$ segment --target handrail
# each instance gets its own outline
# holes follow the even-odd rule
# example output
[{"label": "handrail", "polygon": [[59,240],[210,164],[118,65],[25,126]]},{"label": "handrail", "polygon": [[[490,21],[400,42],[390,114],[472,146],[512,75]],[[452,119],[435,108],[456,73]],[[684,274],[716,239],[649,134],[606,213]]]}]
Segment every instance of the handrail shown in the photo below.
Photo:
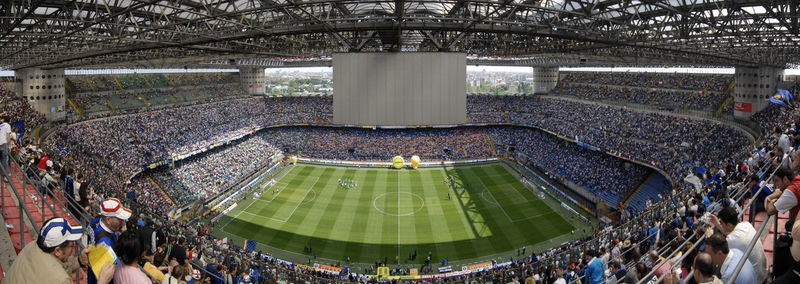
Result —
[{"label": "handrail", "polygon": [[[20,170],[23,189],[26,185],[26,180],[33,186],[40,199],[42,208],[42,224],[44,224],[45,213],[44,210],[45,191],[41,191],[40,189],[42,185],[35,182],[26,174],[26,171],[31,172],[30,168],[25,169],[16,159],[10,158],[10,160],[9,169],[14,166],[18,167]],[[9,179],[9,184],[20,202],[20,211],[24,210],[34,228],[33,228],[36,233],[36,237],[38,237],[38,228],[37,221],[33,219],[31,214],[24,205],[24,201],[20,199]],[[44,185],[44,189],[52,196],[51,200],[54,200],[60,204],[62,209],[61,215],[53,207],[48,206],[55,217],[64,217],[63,211],[65,207],[61,200],[55,197],[55,193],[48,187]],[[88,222],[87,222],[81,218],[85,218],[82,211],[78,210],[79,214],[76,219],[82,227],[87,228]],[[23,221],[22,214],[20,214],[20,244],[24,245]],[[75,277],[76,283],[79,283],[81,274],[84,274],[83,270],[79,269],[75,273]],[[80,243],[76,251],[78,256],[84,248]],[[34,240],[35,239],[33,234],[31,234],[31,230],[28,230]],[[5,189],[5,183],[2,183],[2,188]]]},{"label": "handrail", "polygon": [[[704,234],[696,241],[694,245],[687,250],[675,263],[679,265],[690,253],[691,251],[696,250],[698,245],[705,239]],[[656,270],[668,261],[663,261],[662,263],[652,269],[646,276],[641,279],[639,283],[643,283],[644,280],[652,277]],[[739,214],[739,218],[741,218],[749,207],[755,202],[755,198],[751,198],[743,208]],[[752,251],[754,246],[760,238],[756,237],[748,244],[748,248],[745,255],[749,255]],[[695,231],[691,237],[685,239],[687,240],[677,248],[673,252],[668,259],[672,257],[676,253],[685,246],[686,242],[698,233]],[[744,264],[747,258],[743,258],[737,266],[737,270],[732,278],[733,280],[737,276],[739,271]],[[763,232],[764,229],[773,216],[763,223],[758,232],[755,236],[760,236]],[[778,165],[766,180],[771,179],[780,167],[782,165]],[[763,191],[763,186],[753,195],[755,196],[759,194]],[[661,282],[665,276],[665,274],[657,279],[657,282]],[[784,158],[781,162],[786,161]],[[744,197],[744,193],[743,195],[739,197]],[[767,168],[767,165],[763,166]]]},{"label": "handrail", "polygon": [[765,228],[769,227],[768,224],[773,221],[773,218],[777,218],[777,215],[772,215],[761,225],[758,231],[753,239],[749,243],[745,252],[743,256],[740,260],[735,268],[733,273],[730,279],[734,282],[737,278],[741,270],[745,264],[748,259],[748,257],[752,252],[755,246],[760,239],[761,234],[763,234]]},{"label": "handrail", "polygon": [[[643,242],[649,239],[656,234],[658,234],[658,230],[652,234],[645,236],[634,245],[630,246],[628,249],[621,253],[620,254],[620,255],[624,255],[626,253],[630,251],[634,248],[637,247]],[[651,213],[652,209],[651,211],[647,211],[641,213],[643,214],[648,213]],[[670,240],[670,243],[675,240],[677,239],[677,237]],[[618,283],[623,280],[622,279],[618,279],[616,283]],[[633,221],[633,219],[626,223],[626,224],[626,225]],[[666,203],[667,199],[666,199],[665,199],[661,201]],[[574,282],[569,282],[571,283],[575,283],[578,281],[572,281]],[[667,249],[668,246],[663,247]],[[646,258],[646,255],[642,256]],[[658,207],[654,208],[653,209],[658,209],[656,208]],[[622,227],[618,227],[618,229],[620,228]],[[594,239],[597,240],[597,238]],[[661,253],[658,254],[661,255]]]},{"label": "handrail", "polygon": [[[657,266],[655,266],[643,277],[639,281],[639,283],[645,283],[644,281],[651,278],[660,267],[669,262],[669,258],[670,259],[675,256],[675,254],[679,252],[689,241],[693,237],[697,235],[697,231],[694,231],[690,237],[685,239],[683,243],[665,258],[665,260],[660,262]],[[693,245],[689,250],[695,249],[698,245],[706,236],[701,236]],[[689,253],[683,253],[675,263],[680,263]],[[665,275],[663,273],[662,277]],[[659,277],[659,281],[661,280]]]},{"label": "handrail", "polygon": [[[20,219],[20,244],[24,246],[24,218],[26,215],[31,224],[31,228],[29,228],[29,233],[34,239],[39,233],[40,228],[30,212],[25,206],[25,195],[20,195],[14,186],[10,177],[6,172],[2,172],[2,176],[9,178],[4,182],[0,182],[2,185],[4,191],[5,189],[5,185],[8,184],[9,188],[18,201],[18,206],[17,206],[20,211],[19,217]],[[2,171],[1,167],[0,171]],[[23,215],[22,213],[26,213]],[[30,229],[32,229],[32,233]]]},{"label": "handrail", "polygon": [[[741,218],[750,206],[756,201],[755,197],[761,193],[764,189],[764,187],[760,187],[758,191],[750,198],[749,202],[743,206],[741,211],[738,216],[738,218]],[[775,167],[772,172],[764,181],[768,181],[773,178],[778,169],[783,165],[787,159],[785,157],[789,154],[784,154],[784,157],[779,165]]]},{"label": "handrail", "polygon": [[[698,248],[699,244],[703,242],[706,237],[703,234],[687,251],[687,253],[683,253],[675,262],[676,264],[680,265],[686,257],[687,257],[691,254],[689,252]],[[672,272],[668,271],[664,273],[663,273],[661,277],[657,278],[657,283],[661,283],[666,275],[667,273],[671,273]],[[685,242],[679,247],[683,247],[689,239],[687,238]],[[655,273],[655,268],[652,272],[650,273]],[[664,261],[664,263],[668,262],[669,261]],[[678,251],[678,249],[675,250]],[[644,278],[647,279],[647,277]],[[695,234],[696,236],[696,231]]]},{"label": "handrail", "polygon": [[688,283],[690,279],[694,278],[693,277],[694,271],[695,273],[695,269],[692,265],[691,269],[687,275],[686,278],[683,279],[684,283]]},{"label": "handrail", "polygon": [[190,261],[189,264],[196,269],[198,269],[204,273],[204,274],[212,276],[217,279],[224,282],[224,279],[219,277],[219,276],[213,274],[207,270],[205,268]]},{"label": "handrail", "polygon": [[[24,168],[15,161],[14,162],[20,169],[23,174],[23,179],[25,180],[37,189],[36,191],[39,195],[43,202],[45,197],[44,194],[46,193],[54,197],[51,199],[56,201],[60,205],[62,209],[62,214],[58,214],[55,209],[49,206],[50,210],[55,216],[64,215],[63,210],[69,210],[65,204],[58,198],[54,198],[58,195],[53,190],[48,187],[36,182],[37,181],[31,179],[25,172],[31,173],[33,171],[31,167]],[[80,208],[80,207],[70,203],[72,197],[64,197],[66,195],[62,195],[67,202],[71,206],[79,210],[74,210],[78,215],[73,214],[78,222],[83,226],[86,227],[91,219]],[[44,217],[44,210],[42,213]],[[71,214],[73,212],[68,212]]]}]

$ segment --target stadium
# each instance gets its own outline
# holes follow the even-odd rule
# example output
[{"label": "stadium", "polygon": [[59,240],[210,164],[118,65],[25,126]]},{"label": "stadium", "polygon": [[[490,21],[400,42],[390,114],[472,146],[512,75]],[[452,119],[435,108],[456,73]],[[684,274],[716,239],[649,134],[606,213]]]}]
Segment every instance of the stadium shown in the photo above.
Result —
[{"label": "stadium", "polygon": [[72,1],[6,1],[1,3],[0,68],[0,215],[8,230],[0,230],[0,280],[4,283],[680,283],[800,283],[800,222],[795,222],[800,208],[800,111],[795,109],[800,89],[800,28],[797,1],[634,1],[512,0],[508,1],[80,0]]}]

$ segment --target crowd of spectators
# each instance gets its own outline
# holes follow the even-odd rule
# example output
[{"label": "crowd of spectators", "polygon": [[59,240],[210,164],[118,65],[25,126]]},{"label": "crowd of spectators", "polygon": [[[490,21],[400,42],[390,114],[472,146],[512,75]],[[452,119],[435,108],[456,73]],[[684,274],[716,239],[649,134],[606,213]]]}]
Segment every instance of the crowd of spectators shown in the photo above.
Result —
[{"label": "crowd of spectators", "polygon": [[489,130],[498,149],[513,152],[517,155],[524,155],[537,168],[567,179],[601,197],[611,204],[617,204],[632,190],[642,183],[652,172],[649,168],[614,157],[589,150],[539,130],[520,127],[494,127]]},{"label": "crowd of spectators", "polygon": [[425,160],[461,160],[473,158],[485,158],[494,156],[489,138],[485,130],[478,128],[422,129],[400,129],[394,130],[384,129],[378,130],[358,129],[315,128],[308,131],[308,141],[300,154],[307,157],[329,158],[347,160],[362,160],[389,161],[393,157],[398,155],[406,157],[416,155]]},{"label": "crowd of spectators", "polygon": [[557,88],[552,91],[552,94],[570,96],[590,100],[604,100],[645,105],[652,105],[672,109],[682,109],[686,108],[694,110],[709,111],[715,111],[726,99],[722,92],[716,91],[695,91],[660,89],[649,89],[638,87],[628,87],[612,85],[597,85],[575,84],[562,83]]},{"label": "crowd of spectators", "polygon": [[630,72],[565,72],[559,82],[569,83],[624,86],[690,90],[703,90],[723,92],[733,80],[733,75],[709,74],[685,74]]},{"label": "crowd of spectators", "polygon": [[639,104],[649,104],[661,107],[675,109],[689,109],[707,111],[716,111],[726,99],[724,94],[733,77],[726,75],[642,73],[592,73],[570,72],[566,73],[552,93],[592,100],[605,100]]},{"label": "crowd of spectators", "polygon": [[[177,74],[168,76],[164,74],[128,75],[104,75],[70,76],[67,80],[69,97],[82,112],[79,116],[73,106],[67,105],[67,118],[69,122],[75,122],[109,116],[145,111],[153,108],[173,106],[183,104],[205,103],[229,99],[247,93],[240,82],[239,76],[234,73],[212,74]],[[140,96],[144,97],[146,101],[142,100]]]},{"label": "crowd of spectators", "polygon": [[[278,98],[274,99],[256,98],[245,98],[205,104],[180,107],[143,112],[72,124],[50,138],[44,146],[50,149],[67,148],[73,153],[75,163],[91,172],[104,173],[111,173],[116,176],[129,178],[136,174],[143,166],[164,160],[172,156],[203,148],[233,136],[241,135],[264,126],[277,124],[330,122],[330,114],[317,112],[313,108],[326,98]],[[302,104],[306,100],[311,101],[308,105]]]},{"label": "crowd of spectators", "polygon": [[[44,146],[49,149],[69,149],[68,159],[108,186],[116,185],[137,174],[144,166],[162,161],[176,155],[203,148],[231,137],[245,134],[265,126],[309,123],[329,124],[332,120],[332,99],[328,96],[313,97],[283,97],[238,99],[144,112],[73,124],[53,136]],[[467,105],[472,123],[509,123],[548,130],[633,159],[643,161],[665,169],[676,178],[698,163],[706,166],[725,157],[725,149],[742,149],[750,142],[742,132],[718,123],[630,110],[624,108],[560,99],[529,96],[469,96]],[[292,127],[269,130],[277,139],[271,141],[278,149],[310,157],[357,160],[387,160],[396,155],[417,155],[425,159],[465,159],[494,156],[492,144],[486,131],[478,128],[389,130],[318,128]],[[625,181],[625,186],[610,185],[591,189],[608,200],[616,200],[637,183]],[[592,177],[577,178],[561,173],[580,185]],[[727,137],[717,141],[716,137]]]},{"label": "crowd of spectators", "polygon": [[[594,237],[564,243],[551,249],[511,260],[511,265],[451,280],[520,281],[528,277],[550,284],[560,279],[581,279],[594,284],[591,263],[598,260],[614,274],[600,277],[605,279],[630,277],[637,281],[652,277],[672,278],[672,271],[661,266],[682,267],[685,277],[692,268],[698,268],[694,255],[706,255],[685,249],[696,243],[704,242],[707,229],[728,233],[723,226],[699,217],[706,212],[742,208],[752,179],[766,179],[753,174],[773,164],[776,158],[765,155],[777,147],[777,137],[770,137],[754,151],[741,131],[714,122],[701,121],[566,100],[529,97],[509,97],[495,100],[488,98],[473,99],[471,109],[484,116],[474,118],[476,123],[508,123],[497,119],[506,119],[515,124],[554,131],[612,152],[662,167],[677,181],[703,164],[712,173],[724,172],[699,188],[679,183],[659,201],[654,201],[649,210],[623,222],[598,229]],[[179,153],[203,147],[230,136],[241,135],[259,126],[302,123],[330,123],[330,103],[321,98],[270,98],[234,100],[188,107],[138,113],[71,125],[44,144],[47,153],[63,157],[89,176],[96,186],[104,186],[109,196],[122,196],[125,187],[120,185],[143,165]],[[265,138],[268,144],[258,144],[269,150],[262,157],[281,149],[302,149],[303,155],[329,157],[349,152],[348,144],[365,150],[361,156],[348,156],[344,158],[381,157],[385,151],[397,151],[385,145],[426,149],[428,144],[415,141],[432,141],[436,147],[453,144],[451,151],[458,152],[460,140],[465,139],[465,158],[491,151],[489,137],[506,152],[512,144],[520,152],[589,188],[607,191],[637,183],[635,179],[613,180],[619,184],[609,188],[599,182],[609,176],[637,175],[641,171],[618,160],[607,161],[571,143],[553,140],[553,136],[538,130],[507,127],[399,130],[387,130],[281,127],[267,130],[241,142],[191,158],[175,169],[172,179],[179,180],[183,169],[195,179],[194,173],[209,174],[206,166],[235,165],[243,160],[230,159],[252,139]],[[154,227],[168,235],[168,244],[181,247],[180,235],[188,239],[186,249],[193,252],[191,261],[201,267],[213,267],[212,273],[221,277],[321,281],[325,279],[356,281],[368,281],[361,274],[351,273],[339,275],[325,274],[262,254],[246,251],[207,235],[208,226],[173,220]],[[768,109],[754,120],[782,127],[776,132],[791,131],[798,125],[787,126],[790,117],[798,114],[779,109]],[[136,199],[144,212],[167,201],[151,201],[145,197],[159,194],[135,178],[130,188],[142,187]],[[593,165],[603,168],[609,162],[613,169],[570,168],[570,164]],[[708,246],[707,253],[721,251],[717,242]],[[339,143],[317,144],[317,139],[334,139]],[[215,180],[226,179],[229,172],[222,169]],[[754,272],[764,268],[760,263],[750,262]],[[365,140],[376,140],[374,146],[358,143]],[[671,252],[680,252],[690,257],[676,258]],[[160,218],[157,212],[146,218]],[[320,148],[334,153],[310,150]],[[114,180],[118,183],[105,183],[101,180]],[[431,155],[439,155],[433,147]]]},{"label": "crowd of spectators", "polygon": [[[141,184],[145,187],[150,187],[149,192],[157,192],[157,186],[151,183],[148,176],[153,177],[179,207],[198,200],[206,200],[239,181],[250,174],[268,165],[279,150],[268,141],[270,133],[264,132],[232,143],[223,147],[218,147],[211,150],[174,163],[174,165],[162,167],[158,170],[144,175],[139,175],[133,179],[133,184]],[[154,198],[152,195],[144,198]]]},{"label": "crowd of spectators", "polygon": [[45,122],[45,117],[39,113],[33,110],[30,104],[23,98],[14,94],[11,90],[10,90],[0,83],[0,105],[2,105],[2,111],[12,119],[9,123],[13,125],[22,121],[26,130],[35,129]]}]

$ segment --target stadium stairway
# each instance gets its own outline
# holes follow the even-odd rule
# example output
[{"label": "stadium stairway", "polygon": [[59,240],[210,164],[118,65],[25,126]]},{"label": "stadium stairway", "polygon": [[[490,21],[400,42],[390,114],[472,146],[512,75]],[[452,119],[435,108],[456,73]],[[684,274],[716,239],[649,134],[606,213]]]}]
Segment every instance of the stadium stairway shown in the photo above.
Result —
[{"label": "stadium stairway", "polygon": [[[29,220],[37,224],[42,224],[44,220],[57,216],[64,217],[70,224],[77,225],[81,224],[61,206],[67,201],[60,190],[53,190],[53,196],[45,196],[44,203],[45,207],[42,207],[42,196],[31,183],[25,183],[24,189],[22,183],[23,173],[16,163],[11,163],[12,177],[12,182],[14,186],[19,192],[24,202],[25,207],[30,213],[33,220]],[[25,239],[25,244],[20,244],[19,248],[15,242],[15,250],[20,251],[29,240]],[[16,243],[20,242],[17,234]],[[61,202],[55,202],[56,198]],[[15,240],[14,236],[12,234],[12,240]],[[18,216],[18,210],[16,211]]]},{"label": "stadium stairway", "polygon": [[646,206],[646,201],[649,199],[656,201],[660,200],[659,195],[665,196],[665,190],[664,183],[667,179],[656,171],[653,171],[648,178],[623,201],[626,208],[633,208],[635,211],[640,212],[647,209]]},{"label": "stadium stairway", "polygon": [[165,198],[169,201],[174,205],[177,206],[177,204],[173,198],[169,195],[159,182],[156,181],[152,176],[148,175],[147,176],[148,180],[154,184],[159,190],[162,194],[164,198]]},{"label": "stadium stairway", "polygon": [[[12,172],[11,181],[15,189],[17,189],[24,202],[24,208],[28,210],[32,219],[28,221],[41,225],[43,221],[56,216],[66,218],[71,225],[82,225],[68,211],[62,208],[61,204],[65,204],[66,201],[62,191],[58,190],[53,190],[53,197],[45,196],[44,205],[50,208],[43,208],[41,199],[43,195],[39,193],[33,185],[26,183],[24,189],[22,184],[23,172],[13,160],[10,164]],[[25,245],[34,240],[29,232],[27,223],[23,221],[24,227],[21,232],[18,227],[20,222],[19,211],[16,206],[9,190],[4,191],[2,198],[8,208],[3,208],[6,214],[5,219],[7,223],[16,224],[13,229],[7,226],[15,250],[17,255]],[[84,276],[86,272],[85,270],[80,275],[79,283],[86,283]],[[20,243],[20,234],[23,234],[24,243]],[[55,202],[56,198],[62,202]]]},{"label": "stadium stairway", "polygon": [[[4,214],[5,226],[8,231],[10,237],[16,254],[19,253],[24,245],[33,240],[32,236],[28,229],[28,225],[23,221],[23,226],[20,226],[22,216],[20,214],[19,210],[12,193],[6,184],[6,188],[3,191],[3,205],[2,209]],[[15,181],[13,186],[17,187],[17,182]],[[22,240],[19,236],[22,235]]]}]

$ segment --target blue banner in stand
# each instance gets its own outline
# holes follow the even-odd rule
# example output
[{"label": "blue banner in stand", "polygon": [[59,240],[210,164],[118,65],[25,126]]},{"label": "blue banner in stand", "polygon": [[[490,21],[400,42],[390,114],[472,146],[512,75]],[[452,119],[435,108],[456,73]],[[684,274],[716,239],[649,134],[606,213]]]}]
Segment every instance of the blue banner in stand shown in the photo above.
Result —
[{"label": "blue banner in stand", "polygon": [[244,240],[243,247],[245,249],[251,251],[255,251],[257,244],[257,242],[253,240]]}]

